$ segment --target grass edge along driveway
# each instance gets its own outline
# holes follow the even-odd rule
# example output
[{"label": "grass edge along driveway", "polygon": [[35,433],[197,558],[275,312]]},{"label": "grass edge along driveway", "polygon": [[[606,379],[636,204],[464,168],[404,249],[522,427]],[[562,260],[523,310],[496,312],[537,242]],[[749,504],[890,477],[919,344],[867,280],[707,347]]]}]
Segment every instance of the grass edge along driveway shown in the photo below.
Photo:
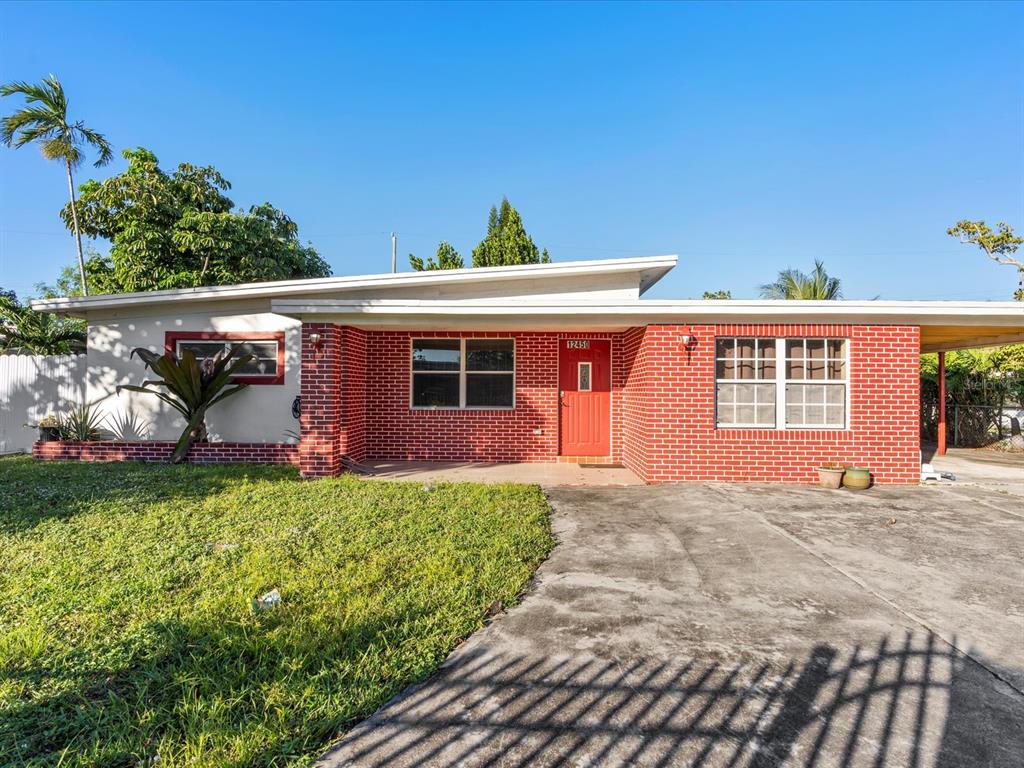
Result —
[{"label": "grass edge along driveway", "polygon": [[[482,626],[494,601],[513,604],[552,545],[548,503],[536,486],[373,482],[349,476],[303,483],[292,468],[281,467],[50,463],[17,456],[0,462],[0,764],[83,766],[229,766],[310,764],[333,738],[407,686],[432,674],[458,642]],[[277,587],[283,602],[273,610],[253,612],[250,599]]]}]

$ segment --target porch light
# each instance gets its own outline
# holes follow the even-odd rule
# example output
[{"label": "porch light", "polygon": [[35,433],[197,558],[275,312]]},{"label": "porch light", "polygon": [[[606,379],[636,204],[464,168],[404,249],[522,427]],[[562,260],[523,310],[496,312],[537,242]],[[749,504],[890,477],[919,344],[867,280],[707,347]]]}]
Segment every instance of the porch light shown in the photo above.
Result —
[{"label": "porch light", "polygon": [[312,332],[309,336],[310,341],[314,347],[319,347],[321,339],[321,334],[317,332]]}]

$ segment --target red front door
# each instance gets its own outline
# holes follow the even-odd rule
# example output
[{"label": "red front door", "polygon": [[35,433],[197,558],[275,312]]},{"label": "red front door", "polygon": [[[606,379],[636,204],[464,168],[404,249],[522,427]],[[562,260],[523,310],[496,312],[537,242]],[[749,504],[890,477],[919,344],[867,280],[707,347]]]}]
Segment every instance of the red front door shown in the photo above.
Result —
[{"label": "red front door", "polygon": [[560,453],[564,456],[606,456],[610,454],[611,410],[611,369],[610,340],[588,339],[560,339],[559,359],[560,413]]}]

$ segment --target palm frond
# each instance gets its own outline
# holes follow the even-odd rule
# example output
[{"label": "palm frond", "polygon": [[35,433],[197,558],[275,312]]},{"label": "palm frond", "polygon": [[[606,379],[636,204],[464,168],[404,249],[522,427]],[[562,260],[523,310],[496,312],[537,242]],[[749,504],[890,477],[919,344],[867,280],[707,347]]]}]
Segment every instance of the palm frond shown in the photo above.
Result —
[{"label": "palm frond", "polygon": [[99,167],[108,163],[113,159],[113,153],[109,143],[104,136],[104,135],[92,129],[85,127],[80,120],[74,125],[73,130],[88,144],[96,148],[99,154],[99,156],[94,165]]}]

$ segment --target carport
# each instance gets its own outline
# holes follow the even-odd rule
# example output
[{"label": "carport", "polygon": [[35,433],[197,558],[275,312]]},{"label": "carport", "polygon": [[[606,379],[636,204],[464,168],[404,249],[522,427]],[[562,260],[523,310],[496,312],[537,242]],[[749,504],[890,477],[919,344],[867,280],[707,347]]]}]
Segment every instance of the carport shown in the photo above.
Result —
[{"label": "carport", "polygon": [[1024,327],[1019,326],[993,325],[936,325],[921,327],[921,353],[938,352],[938,403],[939,407],[937,441],[938,441],[937,454],[943,456],[947,453],[946,435],[946,352],[960,350],[1002,346],[1024,342]]}]

